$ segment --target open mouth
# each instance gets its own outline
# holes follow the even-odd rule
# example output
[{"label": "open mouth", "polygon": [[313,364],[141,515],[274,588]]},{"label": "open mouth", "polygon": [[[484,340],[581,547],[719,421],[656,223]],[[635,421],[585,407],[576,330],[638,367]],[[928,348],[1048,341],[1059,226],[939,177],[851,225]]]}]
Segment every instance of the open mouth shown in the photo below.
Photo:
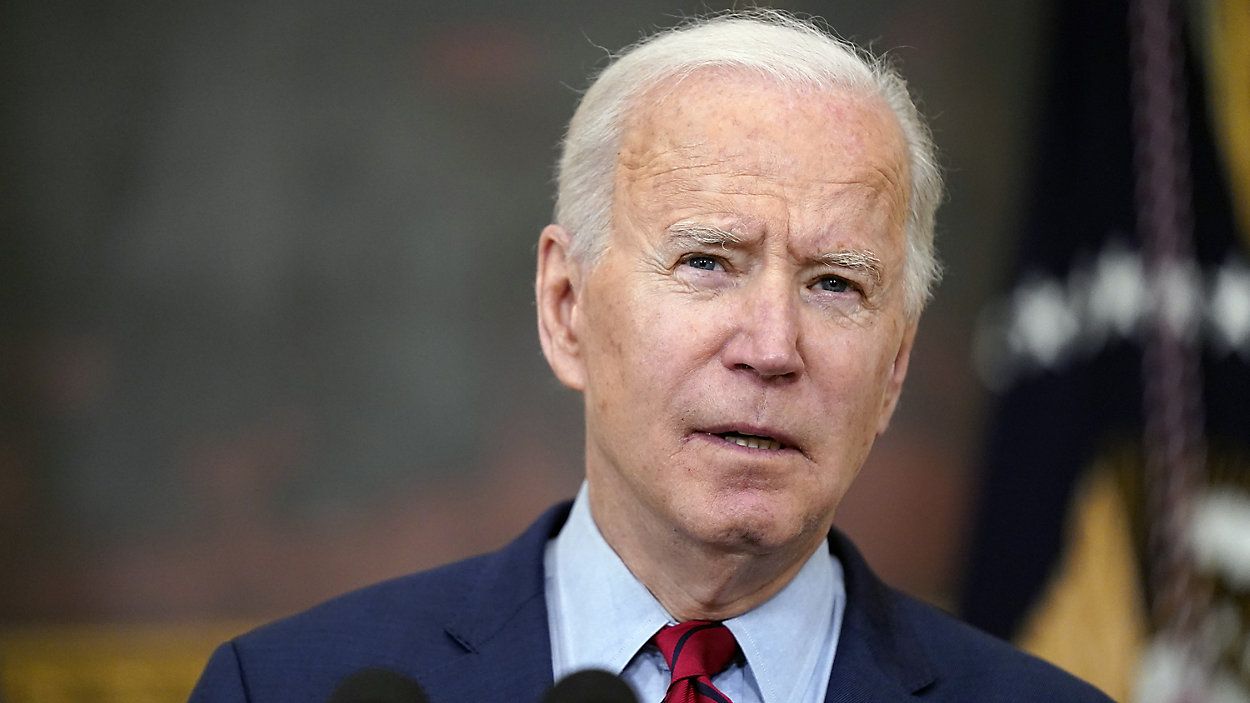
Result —
[{"label": "open mouth", "polygon": [[750,449],[769,450],[774,451],[784,449],[785,445],[779,441],[771,437],[733,432],[728,432],[714,433],[714,435],[724,440]]}]

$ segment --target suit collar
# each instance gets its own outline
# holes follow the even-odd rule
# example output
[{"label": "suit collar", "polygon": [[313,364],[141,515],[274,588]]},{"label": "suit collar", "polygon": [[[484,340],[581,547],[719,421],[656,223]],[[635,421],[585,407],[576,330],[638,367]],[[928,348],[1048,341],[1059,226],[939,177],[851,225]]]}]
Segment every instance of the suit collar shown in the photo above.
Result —
[{"label": "suit collar", "polygon": [[[482,558],[472,586],[467,589],[460,609],[446,625],[446,632],[466,653],[428,675],[423,682],[434,700],[539,700],[552,684],[551,652],[544,584],[543,555],[547,541],[556,535],[566,520],[571,503],[566,502],[551,508],[508,547]],[[830,703],[857,703],[904,700],[935,682],[935,672],[907,621],[899,611],[900,597],[878,579],[849,540],[835,529],[829,536],[830,549],[843,566],[847,595],[846,609],[826,699]]]},{"label": "suit collar", "polygon": [[829,536],[830,549],[843,565],[847,594],[847,603],[840,639],[826,698],[831,703],[906,700],[936,681],[935,670],[918,643],[918,639],[908,622],[899,611],[901,597],[877,578],[853,544],[835,529]]}]

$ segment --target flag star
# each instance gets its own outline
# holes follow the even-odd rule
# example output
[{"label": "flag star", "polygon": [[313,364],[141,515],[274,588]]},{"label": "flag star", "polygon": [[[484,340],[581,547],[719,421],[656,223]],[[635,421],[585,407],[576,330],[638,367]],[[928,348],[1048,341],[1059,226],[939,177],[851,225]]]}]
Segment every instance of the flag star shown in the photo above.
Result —
[{"label": "flag star", "polygon": [[1013,351],[1028,358],[1044,368],[1055,368],[1079,331],[1079,322],[1075,314],[1071,311],[1063,288],[1053,280],[1046,280],[1019,290],[1013,301],[1013,325],[1008,334],[1009,344]]},{"label": "flag star", "polygon": [[1106,248],[1098,258],[1092,282],[1088,294],[1089,324],[1098,331],[1113,331],[1122,337],[1128,337],[1136,328],[1147,307],[1147,298],[1141,263],[1139,257],[1122,246],[1113,245]]},{"label": "flag star", "polygon": [[1213,286],[1208,313],[1208,318],[1217,340],[1226,351],[1239,351],[1246,356],[1250,356],[1250,268],[1239,262],[1231,262],[1220,268]]},{"label": "flag star", "polygon": [[1194,266],[1186,262],[1175,262],[1163,265],[1157,274],[1156,289],[1155,313],[1171,334],[1184,338],[1190,338],[1197,330],[1198,315],[1201,309],[1201,272]]},{"label": "flag star", "polygon": [[1242,590],[1250,588],[1250,495],[1232,488],[1213,488],[1198,497],[1187,536],[1196,560],[1205,570],[1219,573],[1233,585]]}]

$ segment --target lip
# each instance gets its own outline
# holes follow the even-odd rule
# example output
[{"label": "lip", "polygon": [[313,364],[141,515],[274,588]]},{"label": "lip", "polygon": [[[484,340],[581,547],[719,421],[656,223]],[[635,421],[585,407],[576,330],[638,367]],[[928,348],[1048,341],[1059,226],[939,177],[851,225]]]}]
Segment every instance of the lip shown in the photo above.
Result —
[{"label": "lip", "polygon": [[[776,428],[746,424],[728,423],[721,425],[717,425],[695,429],[694,435],[704,435],[709,439],[735,449],[756,453],[767,452],[781,454],[791,451],[795,451],[806,454],[798,442],[791,434]],[[751,449],[737,445],[718,436],[727,433],[736,433],[770,438],[779,442],[784,446],[779,450]]]}]

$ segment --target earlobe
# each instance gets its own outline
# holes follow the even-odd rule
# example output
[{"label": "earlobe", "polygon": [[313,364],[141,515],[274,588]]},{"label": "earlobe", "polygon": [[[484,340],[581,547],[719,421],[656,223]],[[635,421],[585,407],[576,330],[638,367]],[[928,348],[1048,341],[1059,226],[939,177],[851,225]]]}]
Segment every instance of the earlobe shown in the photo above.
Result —
[{"label": "earlobe", "polygon": [[565,385],[579,391],[584,388],[584,369],[579,341],[579,316],[580,270],[569,254],[570,235],[563,227],[553,224],[543,228],[538,244],[535,292],[540,342],[544,355],[557,378]]},{"label": "earlobe", "polygon": [[913,321],[908,324],[891,367],[877,428],[878,436],[884,433],[888,427],[893,414],[896,409],[908,368],[912,348],[917,330],[917,321]]}]

